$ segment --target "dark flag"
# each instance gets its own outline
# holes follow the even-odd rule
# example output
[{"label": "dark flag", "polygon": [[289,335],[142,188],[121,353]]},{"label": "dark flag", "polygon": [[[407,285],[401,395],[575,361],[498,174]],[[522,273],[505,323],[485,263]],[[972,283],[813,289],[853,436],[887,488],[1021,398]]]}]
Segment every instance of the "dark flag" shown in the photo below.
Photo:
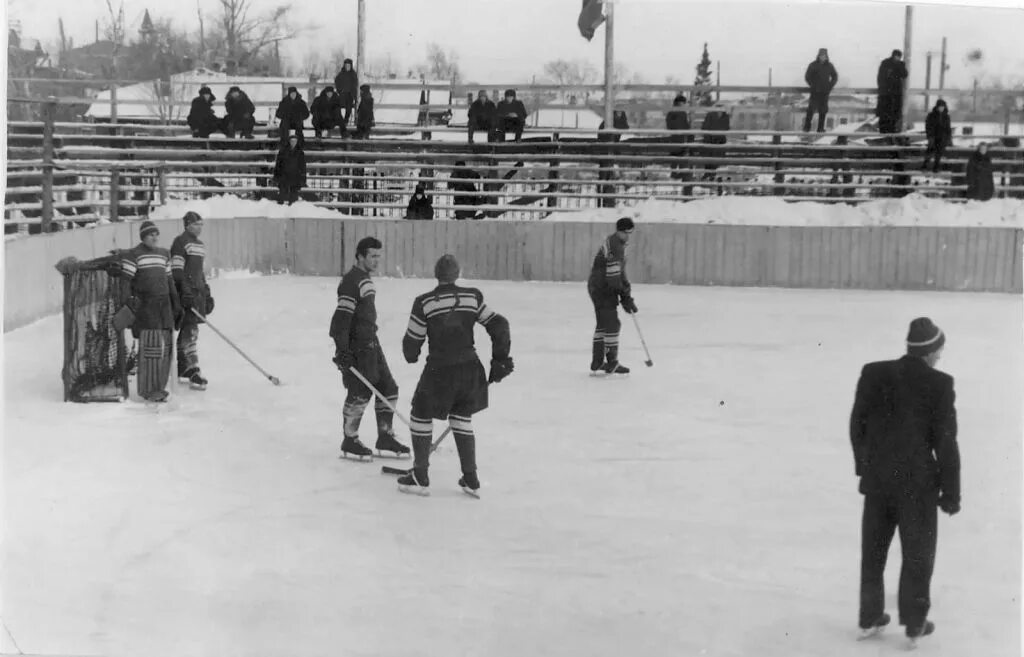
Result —
[{"label": "dark flag", "polygon": [[589,41],[594,37],[595,31],[605,20],[602,10],[602,0],[583,0],[581,12],[578,19],[578,27],[582,36]]}]

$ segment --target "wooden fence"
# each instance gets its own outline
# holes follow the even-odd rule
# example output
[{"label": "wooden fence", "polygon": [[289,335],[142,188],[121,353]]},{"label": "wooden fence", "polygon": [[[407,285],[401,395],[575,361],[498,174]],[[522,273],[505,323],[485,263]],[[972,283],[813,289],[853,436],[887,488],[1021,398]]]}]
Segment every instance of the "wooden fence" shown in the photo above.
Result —
[{"label": "wooden fence", "polygon": [[[859,227],[803,227],[646,224],[638,228],[630,245],[627,271],[633,283],[852,289],[885,289],[1022,293],[1024,230],[1005,228]],[[356,242],[370,234],[384,241],[383,276],[432,278],[434,261],[443,253],[453,253],[460,259],[464,278],[521,281],[585,281],[596,247],[611,230],[606,224],[575,222],[532,223],[516,222],[430,222],[311,219],[209,219],[202,235],[208,251],[207,265],[212,269],[244,269],[266,273],[290,272],[297,275],[340,276],[352,263]],[[7,240],[5,247],[5,332],[60,310],[62,291],[61,278],[53,266],[62,257],[94,258],[137,243],[138,222],[127,222],[86,229]],[[157,221],[165,247],[182,229],[180,219]]]}]

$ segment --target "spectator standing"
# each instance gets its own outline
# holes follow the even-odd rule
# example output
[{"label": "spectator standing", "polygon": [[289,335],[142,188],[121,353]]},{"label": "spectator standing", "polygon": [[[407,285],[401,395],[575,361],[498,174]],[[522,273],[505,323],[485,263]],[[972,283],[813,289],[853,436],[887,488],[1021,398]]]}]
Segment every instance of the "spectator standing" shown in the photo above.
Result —
[{"label": "spectator standing", "polygon": [[805,80],[809,87],[810,96],[808,107],[803,126],[803,132],[810,132],[811,121],[813,114],[818,113],[817,132],[821,133],[825,131],[826,118],[828,111],[828,102],[830,94],[838,80],[837,72],[829,58],[827,49],[821,48],[818,52],[816,59],[809,64],[805,74]]},{"label": "spectator standing", "polygon": [[[629,126],[626,113],[622,110],[613,110],[613,128],[617,130],[628,130]],[[599,134],[598,139],[599,142],[618,142],[622,139],[620,134]],[[605,122],[603,120],[597,130],[605,130]]]},{"label": "spectator standing", "polygon": [[225,119],[225,135],[230,138],[235,138],[237,133],[241,133],[242,137],[246,139],[254,139],[253,132],[255,125],[255,107],[248,95],[237,86],[233,86],[229,90],[224,102],[226,114]]},{"label": "spectator standing", "polygon": [[[705,114],[701,127],[702,131],[729,131],[731,126],[731,117],[720,102],[716,102],[714,106]],[[727,143],[727,136],[721,135],[703,134],[702,141],[706,144],[714,144],[723,145]],[[706,170],[703,179],[713,179],[719,165],[716,163],[706,164]],[[723,188],[718,185],[716,194],[723,195]],[[720,151],[710,151],[713,156]]]},{"label": "spectator standing", "polygon": [[351,59],[346,58],[341,69],[335,78],[335,89],[338,95],[342,111],[341,133],[344,137],[347,133],[347,127],[357,100],[357,93],[359,89],[358,75],[355,70]]},{"label": "spectator standing", "polygon": [[966,173],[966,198],[974,200],[987,201],[993,198],[994,194],[993,166],[991,157],[988,153],[988,144],[983,142],[977,148],[968,161]]},{"label": "spectator standing", "polygon": [[468,143],[474,143],[474,132],[482,131],[486,133],[488,142],[495,142],[494,126],[496,111],[496,106],[489,98],[486,90],[479,90],[477,99],[470,106],[468,112]]},{"label": "spectator standing", "polygon": [[907,70],[902,58],[902,52],[897,49],[892,51],[891,57],[882,61],[879,67],[877,75],[878,96],[877,100],[876,113],[879,120],[879,132],[885,134],[894,134],[900,132],[902,121],[902,110],[904,90],[904,83],[908,76]]},{"label": "spectator standing", "polygon": [[192,136],[198,138],[207,138],[221,126],[213,110],[213,104],[216,98],[209,87],[202,85],[198,94],[192,101],[189,114],[187,118],[187,123],[192,132]]},{"label": "spectator standing", "polygon": [[934,155],[934,172],[938,172],[940,168],[940,162],[946,148],[951,145],[952,135],[951,122],[946,102],[939,98],[935,105],[926,118],[926,123],[927,148],[922,168],[927,169],[929,161]]},{"label": "spectator standing", "polygon": [[359,103],[356,113],[356,131],[354,137],[357,139],[368,139],[372,128],[375,124],[374,109],[374,99],[371,93],[370,85],[364,84],[359,87],[360,94]]},{"label": "spectator standing", "polygon": [[516,91],[512,89],[505,90],[504,99],[496,106],[495,125],[495,141],[505,142],[507,132],[515,132],[515,142],[520,142],[525,125],[525,120],[528,114],[524,105],[516,96]]},{"label": "spectator standing", "polygon": [[[685,108],[688,99],[682,94],[678,94],[673,101],[673,109],[666,114],[666,128],[671,131],[691,131],[691,126],[688,112]],[[673,164],[671,178],[685,182],[692,181],[692,172],[687,164]],[[695,135],[671,135],[670,140],[675,143],[692,143]],[[681,189],[682,197],[689,197],[692,191],[692,186],[684,185]],[[685,148],[673,153],[674,156],[684,157],[689,153]]]},{"label": "spectator standing", "polygon": [[450,190],[462,194],[454,196],[453,205],[467,207],[468,209],[455,209],[455,220],[474,219],[477,213],[475,206],[481,203],[476,182],[475,181],[481,179],[480,174],[467,167],[466,162],[460,160],[455,163],[455,168],[449,177],[448,186]]},{"label": "spectator standing", "polygon": [[276,117],[279,121],[279,134],[282,145],[286,145],[293,133],[298,138],[300,147],[303,143],[303,123],[310,115],[309,109],[297,88],[293,86],[288,88],[288,92],[279,104],[276,113]]},{"label": "spectator standing", "polygon": [[297,134],[289,135],[287,143],[282,145],[277,156],[273,173],[273,179],[279,190],[278,204],[292,204],[299,199],[300,192],[306,185],[306,163],[303,149]]},{"label": "spectator standing", "polygon": [[412,220],[432,220],[434,216],[434,210],[432,206],[432,200],[430,196],[425,194],[425,188],[423,184],[417,184],[414,193],[411,197],[408,206],[405,218]]},{"label": "spectator standing", "polygon": [[327,132],[329,137],[330,131],[335,128],[342,128],[341,102],[333,87],[327,85],[312,103],[311,112],[312,123],[316,138],[321,139],[323,132]]}]

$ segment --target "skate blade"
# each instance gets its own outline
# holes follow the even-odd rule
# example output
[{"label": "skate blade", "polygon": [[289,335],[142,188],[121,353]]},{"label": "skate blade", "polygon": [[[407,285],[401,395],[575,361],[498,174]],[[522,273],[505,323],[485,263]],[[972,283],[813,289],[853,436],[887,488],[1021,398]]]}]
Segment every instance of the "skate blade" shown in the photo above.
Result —
[{"label": "skate blade", "polygon": [[865,629],[861,629],[859,635],[857,639],[859,641],[870,639],[879,635],[883,632],[885,626],[876,626],[876,627]]},{"label": "skate blade", "polygon": [[373,462],[373,455],[362,455],[354,454],[347,452],[342,451],[340,458],[362,462]]},{"label": "skate blade", "polygon": [[207,386],[205,385],[194,384],[190,383],[189,388],[193,390],[202,391],[206,390]]},{"label": "skate blade", "polygon": [[480,499],[480,495],[478,490],[474,491],[473,489],[463,486],[461,488],[464,493],[476,499]]},{"label": "skate blade", "polygon": [[426,497],[430,495],[429,489],[419,486],[417,486],[398,484],[398,490],[403,493],[416,495]]},{"label": "skate blade", "polygon": [[410,454],[408,452],[404,453],[395,452],[388,450],[384,450],[376,449],[376,455],[383,458],[404,459],[410,458]]}]

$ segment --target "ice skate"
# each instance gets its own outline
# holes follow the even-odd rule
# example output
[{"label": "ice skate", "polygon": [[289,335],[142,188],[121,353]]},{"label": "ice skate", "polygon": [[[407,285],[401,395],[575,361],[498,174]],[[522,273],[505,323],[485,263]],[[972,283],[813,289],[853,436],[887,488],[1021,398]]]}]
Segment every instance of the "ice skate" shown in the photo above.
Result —
[{"label": "ice skate", "polygon": [[153,403],[162,403],[167,401],[169,394],[167,391],[162,390],[160,391],[155,391],[143,396],[144,402]]},{"label": "ice skate", "polygon": [[193,371],[188,378],[190,388],[194,390],[205,390],[207,386],[208,382],[201,374],[198,369]]},{"label": "ice skate", "polygon": [[604,370],[605,360],[605,348],[603,342],[595,340],[593,348],[592,359],[590,366],[590,375],[593,377],[599,376],[605,374]]},{"label": "ice skate", "polygon": [[[397,458],[402,458],[410,455],[410,448],[402,444],[395,438],[393,433],[380,433],[375,445],[378,456],[393,456]],[[384,452],[389,452],[389,454],[384,454]]]},{"label": "ice skate", "polygon": [[342,453],[342,458],[349,458],[350,455],[360,461],[366,457],[372,462],[372,451],[361,442],[358,437],[352,436],[345,436],[340,448]]},{"label": "ice skate", "polygon": [[469,473],[464,473],[462,477],[459,479],[458,483],[463,492],[475,498],[479,499],[480,497],[479,491],[480,487],[480,482],[475,472],[471,472]]},{"label": "ice skate", "polygon": [[609,361],[604,367],[604,372],[610,375],[613,374],[630,374],[630,369],[622,365],[617,361]]},{"label": "ice skate", "polygon": [[423,496],[429,496],[429,477],[427,473],[421,470],[418,474],[416,467],[404,475],[399,477],[397,481],[399,491],[405,493]]},{"label": "ice skate", "polygon": [[906,630],[906,634],[908,638],[908,649],[912,650],[917,647],[917,641],[921,638],[932,634],[935,629],[934,623],[930,621],[925,621],[923,625],[913,628],[908,626]]},{"label": "ice skate", "polygon": [[880,634],[889,623],[891,618],[888,614],[884,613],[869,627],[860,629],[860,634],[857,640],[864,640]]}]

